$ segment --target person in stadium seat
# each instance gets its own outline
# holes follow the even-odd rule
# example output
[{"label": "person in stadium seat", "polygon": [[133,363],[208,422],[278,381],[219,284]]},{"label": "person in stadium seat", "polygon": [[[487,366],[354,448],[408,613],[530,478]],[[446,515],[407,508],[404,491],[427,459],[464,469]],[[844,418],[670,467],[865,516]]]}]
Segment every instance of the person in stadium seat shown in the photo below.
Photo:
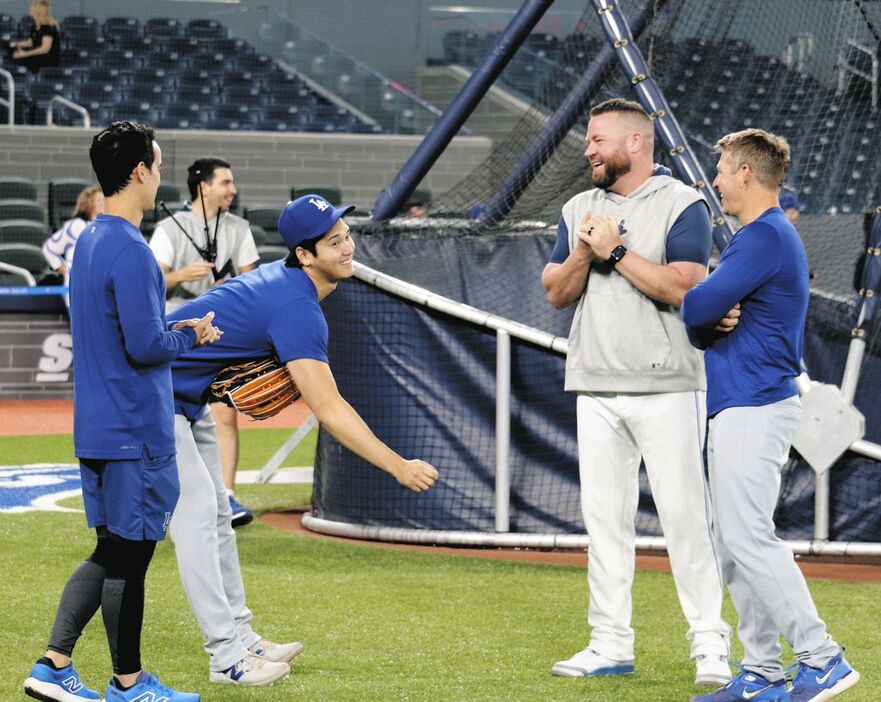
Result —
[{"label": "person in stadium seat", "polygon": [[68,284],[71,264],[77,239],[88,224],[94,220],[97,215],[104,212],[105,200],[100,187],[92,186],[85,189],[78,195],[71,219],[64,222],[61,227],[44,242],[42,249],[44,257],[51,268],[64,276],[64,285]]},{"label": "person in stadium seat", "polygon": [[577,425],[582,512],[590,539],[588,571],[590,640],[586,648],[552,667],[553,674],[570,677],[622,674],[634,672],[634,634],[631,623],[635,546],[634,520],[639,497],[638,469],[643,458],[666,542],[680,603],[689,625],[687,634],[696,668],[696,684],[717,685],[731,679],[728,664],[730,628],[721,617],[722,583],[710,536],[702,454],[705,421],[704,370],[700,352],[690,346],[678,309],[685,292],[706,276],[712,241],[709,208],[700,194],[653,164],[654,127],[639,103],[614,98],[591,109],[586,152],[595,188],[575,196],[563,206],[554,249],[541,277],[550,303],[559,310],[577,302],[569,338],[565,390],[576,393]]},{"label": "person in stadium seat", "polygon": [[[684,296],[681,311],[694,346],[705,349],[709,427],[707,450],[714,539],[729,593],[739,616],[738,634],[744,649],[741,673],[716,693],[694,698],[695,702],[723,702],[732,699],[804,702],[830,700],[856,684],[860,677],[843,657],[843,649],[832,639],[819,615],[789,546],[775,535],[774,513],[779,497],[782,471],[802,415],[795,379],[799,375],[809,294],[808,258],[797,231],[781,209],[778,195],[790,162],[790,146],[783,138],[758,129],[749,129],[723,136],[714,147],[720,154],[714,186],[719,192],[725,212],[737,217],[742,225],[723,252],[716,270]],[[788,690],[779,639],[782,634],[798,658],[791,686]],[[715,329],[736,304],[741,312],[736,325],[721,334]]]},{"label": "person in stadium seat", "polygon": [[84,629],[100,607],[114,671],[103,697],[109,702],[141,701],[198,702],[199,694],[174,692],[141,667],[141,634],[145,601],[145,577],[158,541],[163,541],[179,495],[178,470],[175,458],[171,361],[186,350],[216,340],[221,333],[211,324],[212,312],[199,319],[168,323],[164,313],[164,279],[138,228],[145,210],[151,209],[160,181],[162,153],[149,126],[116,121],[93,137],[89,156],[106,200],[106,210],[79,237],[71,275],[70,312],[76,382],[74,388],[74,449],[79,460],[86,519],[97,535],[96,549],[69,577],[61,596],[45,655],[34,664],[23,688],[29,696],[48,702],[77,702],[102,698],[83,684],[70,659]]},{"label": "person in stadium seat", "polygon": [[185,591],[204,636],[212,682],[238,684],[269,684],[289,671],[289,662],[304,649],[301,643],[274,644],[264,640],[252,628],[252,613],[247,607],[230,507],[224,493],[216,447],[212,450],[213,428],[201,424],[207,390],[220,370],[243,361],[275,356],[283,364],[324,429],[351,451],[392,476],[401,486],[418,493],[431,488],[439,476],[435,468],[422,460],[406,460],[378,438],[339,393],[327,357],[328,327],[319,303],[354,273],[354,244],[344,217],[354,206],[336,208],[317,194],[308,194],[288,203],[279,218],[279,231],[289,250],[288,258],[267,264],[214,288],[170,314],[170,320],[187,318],[201,308],[217,308],[217,323],[224,328],[223,343],[207,355],[196,350],[173,366],[172,381],[175,397],[175,432],[182,496],[169,526]]},{"label": "person in stadium seat", "polygon": [[60,62],[61,37],[58,23],[52,15],[50,5],[47,0],[33,0],[28,13],[35,23],[34,31],[29,38],[11,43],[10,47],[12,51],[11,58],[16,62],[25,66],[31,71],[35,73],[44,67],[58,66]]},{"label": "person in stadium seat", "polygon": [[[217,157],[202,157],[189,166],[187,183],[192,201],[192,211],[180,212],[159,221],[150,241],[150,246],[165,273],[169,312],[231,277],[254,269],[260,261],[249,223],[228,211],[237,192],[230,163]],[[234,498],[239,449],[239,440],[236,412],[221,403],[214,403],[201,421],[216,424],[224,479],[233,511],[233,526],[241,526],[253,521],[253,512]]]}]

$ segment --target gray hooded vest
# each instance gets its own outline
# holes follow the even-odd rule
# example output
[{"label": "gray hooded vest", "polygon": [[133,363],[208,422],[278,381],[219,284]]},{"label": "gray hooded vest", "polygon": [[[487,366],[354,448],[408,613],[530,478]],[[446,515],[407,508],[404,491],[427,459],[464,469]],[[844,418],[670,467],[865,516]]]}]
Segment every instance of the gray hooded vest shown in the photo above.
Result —
[{"label": "gray hooded vest", "polygon": [[[564,390],[580,392],[619,392],[647,393],[704,390],[706,386],[702,353],[690,345],[678,308],[651,299],[639,291],[608,263],[593,260],[586,288],[579,301],[570,331]],[[666,264],[666,238],[674,222],[687,207],[704,198],[695,190],[667,175],[656,175],[649,178],[635,191],[626,197],[597,188],[578,194],[564,205],[562,215],[568,229],[570,250],[574,250],[579,225],[586,211],[599,216],[614,215],[623,228],[622,242],[629,250],[655,264]]]}]

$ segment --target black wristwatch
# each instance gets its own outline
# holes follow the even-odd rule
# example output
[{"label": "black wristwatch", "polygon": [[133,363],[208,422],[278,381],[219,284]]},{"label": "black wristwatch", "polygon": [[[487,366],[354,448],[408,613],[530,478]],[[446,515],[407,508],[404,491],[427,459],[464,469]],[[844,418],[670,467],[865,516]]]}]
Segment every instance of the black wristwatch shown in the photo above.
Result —
[{"label": "black wristwatch", "polygon": [[618,264],[627,252],[627,248],[623,245],[619,245],[612,250],[610,254],[609,261],[614,266]]}]

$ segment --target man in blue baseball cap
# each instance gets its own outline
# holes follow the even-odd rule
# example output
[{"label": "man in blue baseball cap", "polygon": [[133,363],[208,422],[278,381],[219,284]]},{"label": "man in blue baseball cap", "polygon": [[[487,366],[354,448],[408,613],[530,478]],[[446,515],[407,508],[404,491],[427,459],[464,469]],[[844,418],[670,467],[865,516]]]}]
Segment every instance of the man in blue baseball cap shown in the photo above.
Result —
[{"label": "man in blue baseball cap", "polygon": [[784,212],[789,221],[793,223],[797,220],[801,211],[805,210],[805,204],[799,198],[797,193],[793,192],[782,192],[779,198],[780,207]]},{"label": "man in blue baseball cap", "polygon": [[406,460],[375,436],[355,410],[341,397],[327,361],[328,328],[319,303],[354,272],[354,243],[344,218],[355,206],[336,208],[319,195],[309,194],[288,203],[279,218],[279,232],[290,250],[287,258],[266,264],[215,287],[169,314],[169,322],[188,319],[200,309],[215,311],[214,323],[224,330],[212,353],[186,353],[171,367],[175,406],[175,436],[181,495],[169,527],[184,588],[204,636],[212,682],[251,685],[267,685],[289,673],[289,662],[304,649],[301,643],[275,644],[262,638],[251,626],[252,615],[246,604],[231,513],[222,480],[213,423],[200,421],[208,409],[206,402],[210,385],[221,369],[250,360],[274,357],[287,367],[303,398],[323,427],[345,447],[393,477],[402,486],[417,493],[429,489],[439,477],[436,468],[421,460]]}]

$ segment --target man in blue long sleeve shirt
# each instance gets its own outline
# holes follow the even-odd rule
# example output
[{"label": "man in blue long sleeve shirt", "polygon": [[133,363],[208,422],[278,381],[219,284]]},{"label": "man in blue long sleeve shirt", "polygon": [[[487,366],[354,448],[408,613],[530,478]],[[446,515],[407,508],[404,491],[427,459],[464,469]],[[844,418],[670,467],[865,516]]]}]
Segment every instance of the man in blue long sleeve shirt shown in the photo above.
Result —
[{"label": "man in blue long sleeve shirt", "polygon": [[84,686],[71,662],[73,649],[87,623],[100,606],[113,662],[113,675],[104,695],[107,701],[122,702],[138,699],[166,699],[170,702],[197,702],[199,695],[172,691],[140,667],[140,636],[143,617],[145,575],[157,541],[163,539],[179,494],[175,451],[171,361],[190,348],[219,338],[210,312],[200,320],[183,320],[169,329],[164,316],[165,284],[163,274],[138,228],[145,210],[152,208],[160,180],[161,152],[150,128],[128,122],[115,122],[94,137],[89,155],[106,200],[106,214],[101,215],[80,235],[71,280],[71,317],[75,374],[74,403],[74,439],[76,456],[80,459],[84,502],[89,526],[97,529],[97,549],[72,573],[63,592],[45,656],[38,660],[25,683],[25,692],[36,699],[63,702],[100,699],[100,695]]},{"label": "man in blue long sleeve shirt", "polygon": [[[738,217],[742,225],[722,254],[717,269],[685,295],[681,310],[692,344],[706,349],[709,481],[712,502],[714,539],[725,579],[739,617],[738,633],[744,648],[743,671],[719,691],[692,699],[703,702],[749,699],[758,702],[803,702],[832,699],[857,683],[860,676],[842,656],[842,649],[828,634],[790,550],[775,534],[773,515],[779,494],[781,473],[802,414],[794,380],[799,374],[809,282],[806,254],[798,234],[779,206],[778,197],[791,156],[786,140],[755,128],[724,136],[715,146],[720,155],[714,187],[719,191],[725,212]],[[791,688],[787,689],[779,641],[782,633],[798,658],[797,670]]]}]

